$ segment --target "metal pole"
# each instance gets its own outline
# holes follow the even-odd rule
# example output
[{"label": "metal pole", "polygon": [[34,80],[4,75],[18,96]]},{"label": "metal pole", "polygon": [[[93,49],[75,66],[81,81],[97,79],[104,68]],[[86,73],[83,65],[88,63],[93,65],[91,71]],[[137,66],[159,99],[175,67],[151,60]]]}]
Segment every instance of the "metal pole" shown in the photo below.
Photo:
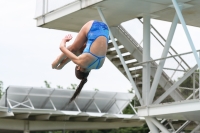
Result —
[{"label": "metal pole", "polygon": [[[143,30],[143,61],[147,61],[150,60],[150,16],[149,14],[145,14],[143,18],[144,19]],[[147,63],[143,65],[142,84],[142,98],[144,102],[145,105],[148,105],[148,101],[149,97],[148,95],[150,90],[150,63]]]},{"label": "metal pole", "polygon": [[[163,36],[159,33],[153,25],[151,25],[151,27],[161,38],[165,43],[166,41]],[[158,42],[164,47],[163,43],[159,40],[153,32],[151,32],[151,33]],[[181,56],[178,56],[184,63],[188,68],[189,70],[190,68],[190,66],[185,62]],[[170,47],[176,55],[178,54],[172,46],[170,46]],[[181,66],[184,70],[188,70],[186,69],[185,69],[181,64]],[[177,62],[179,61],[174,57],[173,57],[176,61]],[[143,24],[143,23],[139,18],[138,20]],[[172,55],[172,54],[169,50],[169,54]]]},{"label": "metal pole", "polygon": [[[175,57],[184,55],[194,53],[192,52],[187,52],[185,53],[179,54],[166,57],[162,58],[160,58],[152,60],[147,61],[134,64],[133,66],[139,66],[146,63],[153,62],[161,60],[165,60],[166,59]],[[199,52],[200,52],[200,50],[196,50]]]},{"label": "metal pole", "polygon": [[[141,105],[143,105],[143,101],[142,100],[139,92],[135,84],[133,79],[127,66],[128,65],[126,65],[121,53],[115,40],[110,29],[109,30],[110,37],[115,48],[117,53],[124,68],[128,77],[130,82],[131,82],[132,86],[135,91],[137,97]],[[98,12],[102,20],[102,21],[108,25],[100,8],[98,6],[97,8]],[[108,27],[109,29],[109,26]]]},{"label": "metal pole", "polygon": [[43,0],[43,11],[42,16],[43,24],[45,24],[45,0]]},{"label": "metal pole", "polygon": [[136,115],[138,115],[137,111],[135,109],[129,101],[129,104],[132,109]]},{"label": "metal pole", "polygon": [[185,122],[182,126],[177,129],[175,133],[179,133],[187,126],[192,122],[188,120],[188,121]]},{"label": "metal pole", "polygon": [[7,92],[9,88],[9,86],[6,90],[5,97],[5,107],[8,107],[7,103],[8,105],[7,101],[8,95],[7,93],[9,92]]},{"label": "metal pole", "polygon": [[177,14],[181,23],[182,23],[182,26],[184,30],[187,37],[189,43],[192,50],[197,63],[199,68],[200,68],[200,61],[198,55],[196,51],[196,49],[192,40],[189,32],[186,25],[185,21],[183,17],[180,9],[176,0],[172,0],[174,6]]},{"label": "metal pole", "polygon": [[[149,95],[149,103],[150,105],[153,101],[154,95],[155,97],[155,91],[156,93],[157,88],[162,72],[163,66],[164,68],[165,60],[161,60],[159,63],[159,65],[156,72],[155,77],[153,81]],[[178,21],[178,17],[175,13],[174,19],[171,26],[166,42],[161,58],[163,58],[167,56],[172,40],[174,35],[175,31]]]},{"label": "metal pole", "polygon": [[195,99],[195,73],[193,73],[193,99]]},{"label": "metal pole", "polygon": [[[151,18],[149,14],[144,14],[143,19],[144,19],[143,30],[143,61],[147,61],[150,60],[150,29],[151,21],[150,23],[151,19],[150,21]],[[151,63],[147,63],[143,65],[142,83],[142,96],[144,103],[144,104],[148,106],[149,95],[150,89],[150,77],[151,71],[150,67]],[[158,129],[157,128],[149,119],[150,118],[145,118],[146,122],[147,122],[148,126],[150,129],[151,133],[159,133]]]},{"label": "metal pole", "polygon": [[151,121],[149,118],[145,117],[146,122],[148,125],[150,129],[150,133],[159,133],[159,131],[156,127]]},{"label": "metal pole", "polygon": [[171,133],[165,128],[167,127],[165,127],[154,118],[149,118],[153,123],[155,125],[164,133]]},{"label": "metal pole", "polygon": [[[199,100],[200,98],[200,67],[199,69]],[[200,51],[199,53],[199,59],[200,57]]]},{"label": "metal pole", "polygon": [[171,86],[166,92],[165,90],[165,94],[164,92],[158,99],[155,100],[157,101],[154,101],[154,104],[159,104],[159,103],[163,101],[161,100],[163,100],[171,93],[186,79],[196,70],[198,66],[196,65],[186,73],[185,74],[182,78],[178,79],[180,80],[178,81]]}]

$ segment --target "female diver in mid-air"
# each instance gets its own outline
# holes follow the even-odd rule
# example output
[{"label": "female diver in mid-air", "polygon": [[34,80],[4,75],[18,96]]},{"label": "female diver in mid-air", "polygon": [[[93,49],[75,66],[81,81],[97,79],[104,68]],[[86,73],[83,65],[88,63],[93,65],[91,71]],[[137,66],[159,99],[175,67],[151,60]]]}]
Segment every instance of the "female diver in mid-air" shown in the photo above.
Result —
[{"label": "female diver in mid-air", "polygon": [[92,69],[97,69],[101,68],[104,62],[107,50],[107,46],[109,38],[109,30],[106,24],[102,22],[93,20],[88,22],[81,28],[81,29],[72,45],[66,47],[66,42],[68,42],[73,38],[70,34],[63,38],[60,44],[60,49],[62,53],[52,64],[52,68],[55,69],[62,69],[63,66],[71,60],[72,61],[76,64],[75,70],[75,74],[78,79],[81,79],[81,82],[77,88],[74,94],[71,98],[69,102],[69,103],[73,101],[80,92],[83,86],[87,81],[87,78],[89,74]]}]

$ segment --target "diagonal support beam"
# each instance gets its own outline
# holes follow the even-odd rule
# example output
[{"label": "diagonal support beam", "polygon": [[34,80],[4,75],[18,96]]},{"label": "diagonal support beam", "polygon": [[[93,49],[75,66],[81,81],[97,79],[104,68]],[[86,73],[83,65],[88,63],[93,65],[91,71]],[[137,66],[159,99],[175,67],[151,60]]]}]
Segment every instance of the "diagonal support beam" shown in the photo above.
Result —
[{"label": "diagonal support beam", "polygon": [[[121,62],[125,70],[129,80],[130,81],[133,88],[134,89],[138,99],[141,105],[144,105],[143,100],[142,100],[139,92],[137,87],[136,86],[134,81],[126,64],[125,63],[125,62],[120,51],[116,42],[112,33],[110,29],[109,30],[109,34],[115,48],[117,53],[119,56]],[[102,12],[100,8],[101,7],[97,7],[98,12],[103,22],[107,24],[108,25]],[[109,26],[108,27],[109,29]]]},{"label": "diagonal support beam", "polygon": [[191,123],[192,122],[188,120],[188,121],[185,122],[182,126],[177,129],[175,133],[179,133]]},{"label": "diagonal support beam", "polygon": [[197,132],[200,128],[200,125],[198,125],[190,132],[192,133],[196,133],[196,130]]},{"label": "diagonal support beam", "polygon": [[[153,101],[157,88],[162,72],[165,62],[165,60],[161,60],[159,63],[159,65],[156,72],[155,77],[153,81],[149,95],[149,103],[150,105]],[[172,40],[175,32],[176,26],[177,28],[178,20],[178,16],[175,14],[173,21],[171,25],[170,31],[169,32],[168,37],[166,41],[166,42],[161,58],[163,58],[167,56]]]},{"label": "diagonal support beam", "polygon": [[158,104],[163,100],[171,93],[186,79],[194,72],[196,71],[194,70],[196,70],[198,66],[196,65],[186,73],[185,74],[181,79],[178,80],[180,81],[178,81],[174,84],[163,94],[154,102],[154,104]]},{"label": "diagonal support beam", "polygon": [[42,104],[40,108],[44,108],[47,103],[50,99],[52,94],[54,93],[55,89],[53,90],[52,91],[50,94]]},{"label": "diagonal support beam", "polygon": [[157,126],[163,133],[171,133],[165,128],[167,127],[165,127],[159,122],[154,118],[149,118],[153,124]]},{"label": "diagonal support beam", "polygon": [[148,117],[145,117],[146,123],[147,123],[150,130],[150,133],[159,133],[159,131],[156,127],[151,121]]},{"label": "diagonal support beam", "polygon": [[192,50],[197,63],[199,68],[200,68],[200,60],[198,56],[197,52],[191,37],[186,25],[186,23],[184,19],[178,4],[176,0],[172,0],[174,6],[177,14],[184,30],[187,37],[189,43]]}]

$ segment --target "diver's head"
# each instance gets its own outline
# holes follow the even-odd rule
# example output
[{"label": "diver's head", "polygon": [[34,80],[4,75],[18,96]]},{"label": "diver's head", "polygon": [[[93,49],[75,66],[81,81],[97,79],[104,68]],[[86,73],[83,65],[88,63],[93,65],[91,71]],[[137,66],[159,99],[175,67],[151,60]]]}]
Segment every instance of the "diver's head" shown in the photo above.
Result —
[{"label": "diver's head", "polygon": [[76,66],[75,69],[75,74],[77,78],[81,80],[85,78],[87,79],[87,78],[89,74],[89,72],[86,72],[85,69],[81,68],[80,66]]}]

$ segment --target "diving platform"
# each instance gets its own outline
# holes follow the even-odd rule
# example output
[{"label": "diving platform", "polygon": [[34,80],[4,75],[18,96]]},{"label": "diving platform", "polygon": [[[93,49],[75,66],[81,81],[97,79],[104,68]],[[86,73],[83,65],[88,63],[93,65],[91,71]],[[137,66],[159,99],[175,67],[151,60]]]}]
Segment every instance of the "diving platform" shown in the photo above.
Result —
[{"label": "diving platform", "polygon": [[129,115],[123,114],[124,108],[128,106],[134,106],[129,105],[135,95],[132,93],[103,92],[101,91],[89,91],[83,90],[74,102],[68,104],[69,100],[73,94],[74,90],[61,89],[43,88],[32,87],[16,86],[11,86],[7,88],[6,92],[3,96],[0,101],[0,131],[7,130],[20,131],[24,131],[25,128],[27,132],[34,131],[39,131],[44,130],[48,131],[55,130],[78,130],[101,129],[116,129],[121,127],[125,127],[142,126],[144,123],[144,119],[140,118],[136,115],[133,114]]},{"label": "diving platform", "polygon": [[[175,12],[174,8],[172,8],[172,4],[171,0],[128,0],[124,1],[120,0],[72,0],[64,2],[62,1],[45,0],[42,2],[41,0],[37,0],[37,5],[35,17],[37,21],[37,26],[46,28],[63,30],[75,32],[78,32],[84,24],[90,20],[101,20],[96,7],[101,7],[104,15],[110,27],[115,27],[119,25],[123,22],[136,18],[143,17],[144,14],[151,14],[154,19],[172,22]],[[184,4],[184,8],[183,14],[187,24],[193,26],[200,27],[200,20],[197,18],[200,18],[200,7],[199,9],[200,4],[199,0],[177,0],[177,2]],[[60,5],[61,6],[55,6]]]}]

